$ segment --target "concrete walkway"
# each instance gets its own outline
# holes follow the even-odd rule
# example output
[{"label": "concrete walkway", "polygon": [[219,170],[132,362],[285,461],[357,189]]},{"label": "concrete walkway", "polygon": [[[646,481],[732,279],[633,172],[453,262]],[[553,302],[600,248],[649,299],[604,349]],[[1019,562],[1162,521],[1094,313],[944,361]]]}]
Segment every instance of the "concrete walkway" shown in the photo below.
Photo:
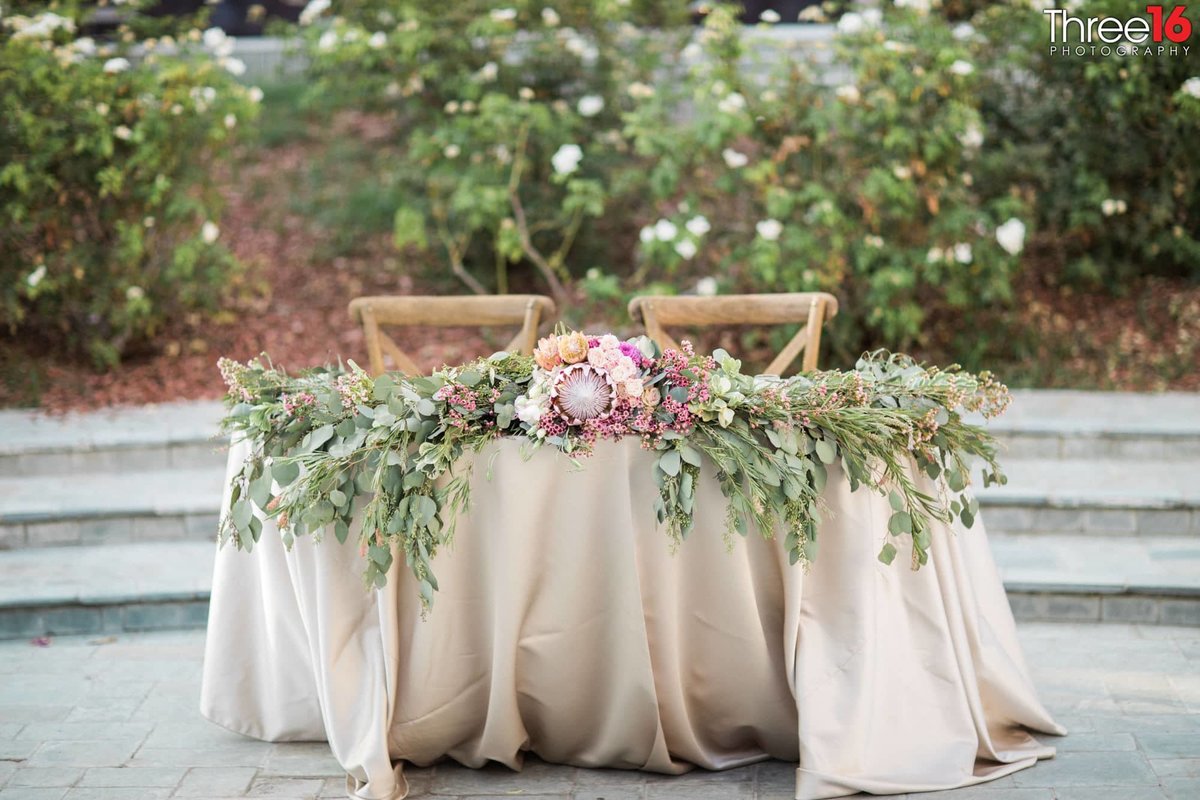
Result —
[{"label": "concrete walkway", "polygon": [[[344,797],[343,778],[325,743],[273,744],[246,739],[205,722],[197,712],[204,633],[197,631],[54,640],[44,647],[21,641],[0,643],[0,800],[156,800],[170,798],[287,798],[294,800]],[[1072,734],[1058,741],[1059,757],[981,788],[908,796],[939,800],[1193,800],[1200,797],[1200,629],[1149,626],[1030,623],[1021,626],[1021,639],[1042,698]],[[500,767],[473,771],[451,764],[410,772],[414,798],[494,798],[518,796],[580,800],[780,800],[792,797],[794,764],[772,762],[722,773],[694,773],[677,779],[634,772],[585,770],[530,762],[521,774]]]}]

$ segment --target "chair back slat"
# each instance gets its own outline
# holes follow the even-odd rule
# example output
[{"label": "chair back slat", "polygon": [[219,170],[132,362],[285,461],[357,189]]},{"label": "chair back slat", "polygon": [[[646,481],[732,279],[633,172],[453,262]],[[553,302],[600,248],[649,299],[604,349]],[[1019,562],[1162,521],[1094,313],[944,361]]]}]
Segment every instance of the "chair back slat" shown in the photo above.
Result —
[{"label": "chair back slat", "polygon": [[837,314],[838,306],[836,298],[829,293],[813,292],[708,297],[642,296],[633,298],[629,305],[629,314],[644,325],[647,335],[664,349],[677,348],[677,343],[665,329],[669,326],[704,327],[735,325],[775,325],[797,323],[805,323],[766,369],[771,374],[782,374],[803,352],[802,371],[811,371],[817,367],[821,332],[824,322]]},{"label": "chair back slat", "polygon": [[535,346],[538,327],[543,319],[553,316],[556,310],[551,298],[538,295],[452,296],[380,296],[355,298],[349,305],[350,316],[363,327],[372,374],[379,375],[386,370],[385,358],[389,356],[398,370],[410,375],[421,374],[420,367],[382,330],[382,326],[425,327],[480,327],[498,325],[518,325],[521,330],[506,348],[529,355]]}]

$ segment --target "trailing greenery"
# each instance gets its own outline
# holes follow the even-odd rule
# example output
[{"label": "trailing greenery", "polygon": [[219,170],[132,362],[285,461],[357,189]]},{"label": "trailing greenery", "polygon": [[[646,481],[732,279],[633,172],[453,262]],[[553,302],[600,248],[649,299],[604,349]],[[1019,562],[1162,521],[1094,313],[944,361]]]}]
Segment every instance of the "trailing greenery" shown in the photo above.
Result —
[{"label": "trailing greenery", "polygon": [[[233,480],[228,507],[222,515],[221,539],[248,551],[261,538],[264,520],[274,521],[288,547],[299,534],[319,536],[328,528],[343,544],[357,522],[368,587],[382,586],[398,552],[418,579],[423,602],[428,606],[437,587],[431,560],[453,534],[455,519],[469,505],[472,456],[499,437],[519,437],[528,455],[539,447],[554,447],[573,459],[589,454],[602,440],[636,436],[656,457],[651,475],[659,490],[655,508],[660,524],[678,542],[691,532],[698,474],[707,462],[728,501],[728,534],[783,535],[793,564],[814,556],[828,467],[838,464],[853,491],[864,486],[889,497],[894,511],[878,558],[891,564],[900,539],[911,540],[913,570],[926,563],[934,525],[958,519],[970,528],[979,506],[968,493],[970,458],[982,459],[984,482],[1004,482],[991,436],[959,415],[966,410],[998,415],[1009,403],[1007,390],[988,375],[919,366],[906,357],[880,352],[864,356],[852,372],[818,372],[787,379],[743,375],[740,362],[719,351],[708,357],[695,356],[689,345],[660,354],[646,338],[621,343],[609,336],[590,339],[565,332],[541,341],[534,358],[502,353],[422,378],[389,373],[373,380],[358,367],[312,370],[293,377],[259,359],[243,365],[223,359],[221,366],[230,390],[225,428],[249,445],[246,461]],[[916,478],[919,472],[934,481],[932,493]]]}]

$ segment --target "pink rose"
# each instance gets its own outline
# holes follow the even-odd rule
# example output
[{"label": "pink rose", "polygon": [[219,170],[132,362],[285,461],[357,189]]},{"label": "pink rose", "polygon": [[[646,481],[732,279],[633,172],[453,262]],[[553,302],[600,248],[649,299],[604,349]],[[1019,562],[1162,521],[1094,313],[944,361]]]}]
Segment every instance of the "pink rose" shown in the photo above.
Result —
[{"label": "pink rose", "polygon": [[628,397],[633,399],[637,399],[642,397],[644,390],[642,378],[635,377],[626,380],[620,384],[624,394]]}]

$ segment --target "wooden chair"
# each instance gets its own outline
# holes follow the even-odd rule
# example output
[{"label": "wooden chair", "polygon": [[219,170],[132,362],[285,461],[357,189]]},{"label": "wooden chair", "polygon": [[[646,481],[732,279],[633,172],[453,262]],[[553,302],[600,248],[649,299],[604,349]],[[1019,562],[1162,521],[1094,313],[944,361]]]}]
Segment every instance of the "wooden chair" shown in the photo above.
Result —
[{"label": "wooden chair", "polygon": [[647,335],[663,349],[679,347],[676,341],[664,330],[664,326],[682,326],[705,327],[725,325],[777,325],[801,322],[805,323],[767,368],[765,373],[781,375],[803,351],[802,371],[816,369],[822,327],[825,321],[835,316],[838,310],[838,300],[829,293],[813,292],[702,297],[690,296],[640,296],[632,299],[628,307],[631,317],[644,325]]},{"label": "wooden chair", "polygon": [[377,376],[385,371],[384,356],[389,354],[399,370],[410,375],[419,375],[423,372],[408,355],[381,329],[382,325],[447,327],[462,326],[519,325],[522,329],[505,348],[529,355],[536,344],[538,327],[543,318],[552,317],[556,311],[554,302],[550,298],[538,295],[494,295],[487,296],[380,296],[355,298],[349,305],[350,316],[363,326],[372,373]]}]

